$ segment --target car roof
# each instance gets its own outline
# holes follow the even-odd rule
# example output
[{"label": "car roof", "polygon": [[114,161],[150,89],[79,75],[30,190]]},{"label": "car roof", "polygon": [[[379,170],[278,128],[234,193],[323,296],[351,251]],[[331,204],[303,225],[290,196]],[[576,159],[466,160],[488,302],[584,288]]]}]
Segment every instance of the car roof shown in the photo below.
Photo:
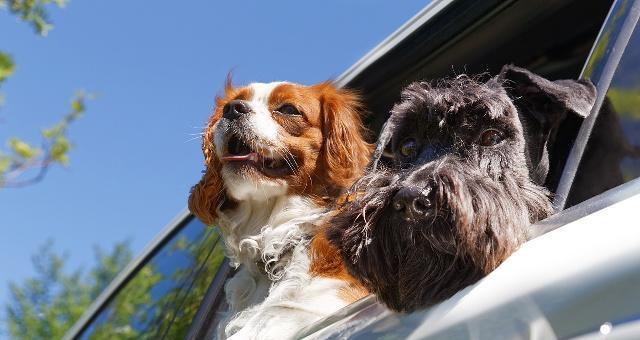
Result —
[{"label": "car roof", "polygon": [[[550,78],[576,78],[580,73],[587,55],[611,5],[612,0],[596,0],[587,2],[574,0],[551,0],[543,2],[535,0],[478,1],[470,0],[435,0],[400,27],[348,69],[336,80],[339,85],[357,89],[363,94],[365,103],[372,114],[368,123],[371,130],[377,133],[384,122],[391,106],[399,97],[400,90],[410,82],[420,79],[435,79],[463,73],[497,73],[504,64],[514,63]],[[454,70],[451,65],[460,65]]]}]

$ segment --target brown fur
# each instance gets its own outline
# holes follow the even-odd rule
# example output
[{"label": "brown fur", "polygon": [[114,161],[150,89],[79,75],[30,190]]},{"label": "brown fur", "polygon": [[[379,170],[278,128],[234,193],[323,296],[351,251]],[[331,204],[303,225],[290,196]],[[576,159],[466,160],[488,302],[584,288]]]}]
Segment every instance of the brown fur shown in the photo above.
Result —
[{"label": "brown fur", "polygon": [[214,224],[217,217],[217,208],[224,199],[224,184],[220,175],[220,171],[222,166],[215,154],[212,131],[216,123],[222,116],[222,109],[227,102],[234,99],[244,99],[249,98],[252,94],[250,88],[245,88],[237,89],[233,87],[230,74],[225,81],[224,92],[224,96],[217,96],[215,100],[216,106],[213,113],[209,119],[203,135],[202,148],[206,170],[200,181],[192,188],[188,201],[189,210],[200,219],[204,223],[208,225]]},{"label": "brown fur", "polygon": [[[361,120],[363,109],[357,94],[353,91],[335,88],[331,83],[327,82],[308,87],[292,84],[283,84],[276,87],[269,96],[269,108],[275,121],[282,127],[281,131],[282,137],[286,142],[288,150],[296,159],[297,167],[294,173],[284,177],[289,184],[289,193],[310,197],[320,205],[325,205],[362,175],[370,157],[372,147],[365,139],[365,129]],[[233,203],[226,194],[223,180],[220,174],[222,166],[215,152],[213,134],[216,124],[221,118],[224,105],[234,99],[250,99],[253,93],[248,87],[233,88],[230,77],[225,82],[224,95],[216,97],[216,107],[208,122],[204,132],[202,147],[205,159],[205,172],[200,181],[192,188],[189,200],[189,208],[200,220],[209,225],[216,223],[217,209],[224,203],[224,208],[233,207]],[[309,251],[312,258],[311,269],[313,275],[336,278],[348,282],[349,286],[339,293],[346,301],[354,301],[368,293],[347,271],[337,249],[330,245],[323,232],[315,235]],[[276,112],[283,104],[293,105],[301,112],[303,116],[287,116]]]},{"label": "brown fur", "polygon": [[322,228],[313,238],[309,251],[311,259],[310,271],[313,276],[318,276],[338,279],[347,282],[348,286],[341,289],[339,295],[344,300],[350,303],[368,295],[369,291],[357,280],[349,273],[342,259],[340,252],[334,245],[330,243],[326,236],[326,228]]},{"label": "brown fur", "polygon": [[323,83],[307,87],[290,84],[284,84],[273,90],[269,102],[269,109],[274,110],[286,103],[293,104],[305,117],[285,117],[275,114],[274,118],[288,134],[289,151],[296,156],[300,167],[294,178],[289,179],[290,193],[310,196],[320,202],[325,202],[334,198],[345,188],[352,184],[363,172],[371,153],[371,145],[365,142],[363,138],[365,131],[361,121],[362,109],[358,96],[354,92],[343,89],[337,89],[329,83]]}]

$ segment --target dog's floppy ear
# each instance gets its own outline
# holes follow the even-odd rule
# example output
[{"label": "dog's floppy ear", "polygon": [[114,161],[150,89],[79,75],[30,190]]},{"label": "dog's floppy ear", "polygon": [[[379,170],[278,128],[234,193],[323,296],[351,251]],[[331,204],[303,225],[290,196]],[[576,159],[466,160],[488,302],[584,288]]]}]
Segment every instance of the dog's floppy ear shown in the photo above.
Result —
[{"label": "dog's floppy ear", "polygon": [[589,80],[564,80],[550,81],[525,69],[511,65],[505,65],[502,69],[498,78],[512,99],[514,104],[518,109],[526,136],[527,150],[527,160],[532,179],[539,184],[544,184],[549,168],[549,150],[559,127],[568,114],[576,115],[582,118],[588,116],[596,98],[596,89]]},{"label": "dog's floppy ear", "polygon": [[225,95],[216,97],[216,107],[209,119],[203,135],[202,144],[202,149],[204,156],[205,169],[202,177],[200,181],[192,187],[188,201],[189,210],[204,223],[208,225],[214,224],[217,217],[217,210],[226,198],[223,180],[221,176],[221,171],[222,165],[216,155],[213,134],[216,124],[222,116],[223,107],[227,100],[224,98],[232,98],[234,89],[231,82],[231,76],[229,75],[225,83]]},{"label": "dog's floppy ear", "polygon": [[215,162],[213,166],[208,166],[202,178],[196,185],[192,187],[188,202],[189,210],[204,223],[208,225],[214,224],[217,217],[217,209],[223,201],[225,196],[224,191],[224,184],[220,175],[220,167],[214,165],[219,165],[219,162]]},{"label": "dog's floppy ear", "polygon": [[358,95],[350,90],[337,88],[328,81],[315,86],[320,92],[320,98],[323,114],[323,130],[324,140],[321,152],[323,164],[333,185],[340,187],[348,187],[354,179],[360,176],[367,164],[371,151],[371,145],[365,141],[365,130],[362,120],[364,110]]}]

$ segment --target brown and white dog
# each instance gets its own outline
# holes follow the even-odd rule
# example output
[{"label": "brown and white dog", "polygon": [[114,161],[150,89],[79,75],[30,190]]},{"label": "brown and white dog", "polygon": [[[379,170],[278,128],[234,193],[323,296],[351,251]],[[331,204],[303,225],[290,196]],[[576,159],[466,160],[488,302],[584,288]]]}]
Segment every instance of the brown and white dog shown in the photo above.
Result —
[{"label": "brown and white dog", "polygon": [[317,229],[318,222],[324,215],[330,202],[361,175],[369,160],[371,145],[366,142],[361,117],[363,110],[357,95],[328,83],[306,86],[286,82],[254,83],[244,87],[234,87],[228,79],[222,96],[216,98],[216,107],[204,131],[202,147],[206,168],[200,182],[193,187],[189,199],[189,209],[206,224],[219,226],[225,241],[229,258],[239,271],[226,283],[225,292],[230,311],[218,328],[218,338],[251,339],[286,339],[310,323],[333,312],[366,294],[365,290],[348,274],[339,254]]}]

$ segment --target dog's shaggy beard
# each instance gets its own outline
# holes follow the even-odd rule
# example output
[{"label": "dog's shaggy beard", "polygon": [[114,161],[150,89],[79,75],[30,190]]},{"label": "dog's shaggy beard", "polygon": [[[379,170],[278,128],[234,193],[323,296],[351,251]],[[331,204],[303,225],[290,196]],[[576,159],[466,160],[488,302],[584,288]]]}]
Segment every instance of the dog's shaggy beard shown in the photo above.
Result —
[{"label": "dog's shaggy beard", "polygon": [[392,198],[401,189],[402,181],[410,172],[400,174],[377,170],[360,179],[352,188],[351,200],[342,204],[330,221],[329,236],[334,243],[339,245],[349,271],[393,310],[406,312],[437,303],[450,297],[463,288],[474,283],[497,267],[526,240],[526,228],[532,223],[549,216],[552,211],[547,190],[514,173],[494,179],[477,170],[472,171],[468,164],[448,161],[440,162],[436,172],[429,176],[432,180],[434,208],[424,219],[407,221],[397,219],[392,206]]}]

